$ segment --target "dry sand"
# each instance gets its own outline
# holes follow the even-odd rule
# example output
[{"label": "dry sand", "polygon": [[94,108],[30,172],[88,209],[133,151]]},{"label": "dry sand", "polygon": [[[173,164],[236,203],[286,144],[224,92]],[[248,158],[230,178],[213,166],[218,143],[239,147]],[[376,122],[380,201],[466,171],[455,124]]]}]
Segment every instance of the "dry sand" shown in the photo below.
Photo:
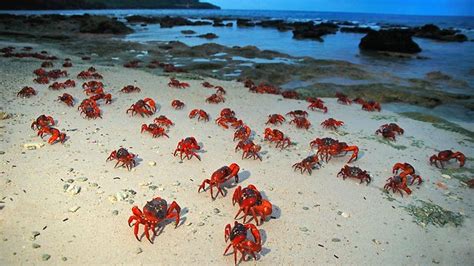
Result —
[{"label": "dry sand", "polygon": [[[331,98],[325,99],[329,113],[310,112],[311,130],[300,130],[287,123],[278,127],[297,144],[282,152],[262,140],[267,115],[307,108],[306,101],[284,99],[280,96],[252,94],[240,83],[206,79],[213,84],[223,86],[227,92],[225,104],[209,105],[204,100],[214,91],[201,87],[202,80],[181,80],[190,83],[190,89],[172,89],[167,86],[168,78],[120,67],[95,66],[103,76],[107,92],[113,93],[113,104],[101,104],[104,119],[84,120],[76,110],[54,100],[65,91],[80,100],[86,98],[80,86],[62,91],[51,91],[44,85],[34,84],[32,71],[40,66],[38,59],[0,59],[2,92],[0,101],[3,111],[13,114],[12,118],[1,121],[1,151],[0,200],[0,265],[43,263],[44,254],[51,255],[47,263],[60,264],[64,258],[71,264],[233,264],[233,256],[221,256],[225,248],[224,226],[233,223],[237,208],[230,203],[234,187],[226,184],[228,195],[212,201],[208,191],[197,193],[199,184],[221,166],[236,162],[241,166],[241,185],[255,184],[274,205],[274,217],[259,227],[263,237],[263,248],[258,261],[242,264],[290,264],[294,265],[311,264],[422,264],[467,265],[474,261],[473,235],[474,229],[472,218],[474,213],[472,192],[455,179],[444,179],[439,170],[428,164],[428,157],[437,151],[447,149],[461,150],[469,157],[473,157],[473,144],[462,140],[467,137],[434,127],[430,124],[407,119],[390,112],[371,113],[360,110],[360,105],[343,106]],[[314,137],[332,137],[360,147],[360,157],[353,165],[369,171],[374,181],[369,185],[360,185],[355,180],[335,178],[350,156],[334,158],[311,175],[294,172],[291,166],[314,152],[309,149],[309,143]],[[139,243],[127,223],[133,204],[141,207],[155,196],[177,201],[182,208],[182,222],[178,228],[169,223],[151,245],[145,238]],[[213,121],[223,107],[229,107],[253,129],[256,143],[261,145],[263,161],[241,160],[241,153],[234,153],[233,131],[220,128]],[[402,208],[418,200],[429,201],[465,216],[463,226],[422,227],[412,222],[413,218]],[[395,162],[407,162],[412,164],[426,182],[414,188],[411,196],[392,195],[395,200],[391,202],[382,190]],[[30,127],[31,121],[41,114],[52,115],[58,122],[57,128],[66,132],[69,137],[65,143],[51,145],[40,139]],[[202,162],[195,159],[182,161],[172,155],[178,141],[187,136],[193,136],[203,145]],[[154,139],[148,134],[140,134],[140,124],[151,122],[157,115],[165,115],[176,123],[168,132],[169,138]],[[374,132],[382,124],[395,121],[405,129],[405,134],[397,138],[396,145],[405,145],[406,149],[400,150],[379,141]],[[139,156],[139,165],[130,172],[105,161],[109,153],[123,146]],[[149,118],[131,117],[124,112],[133,102],[146,97],[153,98],[159,106],[156,115]],[[322,128],[319,124],[329,116],[345,121],[341,136]],[[187,115],[193,108],[201,108],[211,113],[211,121],[207,123],[190,120]],[[73,56],[46,49],[62,58],[70,56],[75,66],[67,71],[73,76],[90,66]],[[27,99],[16,98],[16,93],[24,86],[32,86],[40,92],[37,96]],[[123,201],[111,202],[110,197],[123,189],[133,189],[137,194]],[[78,194],[72,195],[62,189],[69,179],[82,188]],[[142,91],[136,94],[123,94],[118,91],[127,84],[138,85]],[[174,98],[186,102],[186,107],[179,111],[172,109],[170,103]],[[41,149],[24,150],[23,143],[46,143]],[[437,181],[446,184],[447,189],[438,188]],[[81,207],[73,213],[68,210],[76,206]],[[468,161],[466,167],[473,168],[473,161]],[[32,240],[34,230],[40,233]],[[156,166],[149,166],[150,161],[157,162]],[[448,167],[458,167],[454,162]]]}]

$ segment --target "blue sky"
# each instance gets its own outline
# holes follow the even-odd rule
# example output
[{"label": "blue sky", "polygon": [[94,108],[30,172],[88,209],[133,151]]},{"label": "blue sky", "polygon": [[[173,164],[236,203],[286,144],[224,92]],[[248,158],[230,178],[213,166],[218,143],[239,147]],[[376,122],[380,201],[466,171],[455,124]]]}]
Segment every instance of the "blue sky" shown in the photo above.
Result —
[{"label": "blue sky", "polygon": [[328,11],[351,12],[376,13],[399,14],[424,15],[461,15],[474,16],[474,0],[203,0],[203,2],[210,2],[219,6],[225,9],[253,9],[276,10],[291,10],[314,11]]}]

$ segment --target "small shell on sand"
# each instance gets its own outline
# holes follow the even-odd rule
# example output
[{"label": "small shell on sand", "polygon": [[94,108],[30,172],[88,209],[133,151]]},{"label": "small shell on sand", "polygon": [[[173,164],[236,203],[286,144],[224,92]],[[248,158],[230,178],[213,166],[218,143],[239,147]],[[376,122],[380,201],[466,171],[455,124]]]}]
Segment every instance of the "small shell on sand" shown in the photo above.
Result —
[{"label": "small shell on sand", "polygon": [[152,161],[151,161],[147,163],[149,164],[148,165],[152,166],[156,166],[156,162]]},{"label": "small shell on sand", "polygon": [[441,176],[446,179],[451,179],[451,176],[450,176],[446,174],[442,174]]},{"label": "small shell on sand", "polygon": [[81,206],[74,206],[68,209],[69,212],[73,212],[73,213],[77,211],[80,207]]},{"label": "small shell on sand", "polygon": [[42,143],[25,143],[23,146],[25,149],[32,150],[38,149],[44,146],[46,144]]}]

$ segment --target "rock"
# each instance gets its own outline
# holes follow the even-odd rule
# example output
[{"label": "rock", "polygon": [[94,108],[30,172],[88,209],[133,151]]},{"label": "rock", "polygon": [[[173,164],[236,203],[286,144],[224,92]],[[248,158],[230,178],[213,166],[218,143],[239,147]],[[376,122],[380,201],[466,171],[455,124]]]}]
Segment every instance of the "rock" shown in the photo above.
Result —
[{"label": "rock", "polygon": [[109,195],[108,198],[109,201],[113,203],[117,202],[118,201],[116,196],[112,195]]},{"label": "rock", "polygon": [[41,233],[37,231],[33,231],[31,236],[30,239],[32,240],[36,240],[36,236],[37,238],[40,234]]},{"label": "rock", "polygon": [[345,218],[349,218],[350,216],[350,214],[343,212],[342,211],[341,216]]},{"label": "rock", "polygon": [[308,228],[304,227],[300,227],[299,229],[301,230],[299,231],[306,232],[308,231]]},{"label": "rock", "polygon": [[81,24],[78,30],[82,33],[105,34],[126,34],[134,32],[131,28],[127,27],[124,23],[117,20],[111,17],[105,16],[89,16],[89,17],[80,21]]},{"label": "rock", "polygon": [[136,254],[139,254],[143,252],[143,250],[141,248],[137,248],[135,251]]},{"label": "rock", "polygon": [[11,114],[4,112],[0,112],[0,120],[5,120],[11,118]]},{"label": "rock", "polygon": [[32,246],[34,249],[40,248],[42,246],[36,243],[33,243]]},{"label": "rock", "polygon": [[72,195],[76,195],[77,194],[81,191],[81,187],[79,186],[73,185],[71,185],[66,189],[66,193],[67,192]]},{"label": "rock", "polygon": [[393,52],[406,53],[412,54],[421,52],[421,48],[412,40],[412,35],[409,31],[403,30],[393,29],[395,30],[389,30],[371,31],[364,37],[361,40],[359,47],[362,50],[385,51]]},{"label": "rock", "polygon": [[213,212],[215,213],[213,214],[219,214],[220,212],[221,211],[217,208],[214,208]]},{"label": "rock", "polygon": [[342,241],[338,238],[332,238],[332,242],[339,242]]},{"label": "rock", "polygon": [[426,78],[429,80],[436,81],[448,81],[452,80],[452,77],[448,75],[443,73],[440,71],[434,71],[426,74]]},{"label": "rock", "polygon": [[115,196],[118,201],[122,201],[128,198],[129,196],[129,194],[125,192],[121,191],[119,192],[117,192]]},{"label": "rock", "polygon": [[442,174],[441,176],[446,179],[451,179],[451,176],[450,176],[446,174]]},{"label": "rock", "polygon": [[315,25],[314,24],[313,22],[306,22],[308,23],[297,24],[296,28],[293,31],[293,38],[298,39],[312,39],[320,41],[324,41],[321,38],[321,37],[328,34],[334,34],[338,31],[338,27],[336,24],[328,23],[323,23]]},{"label": "rock", "polygon": [[413,30],[414,32],[414,36],[421,38],[433,39],[436,40],[450,42],[464,42],[468,40],[467,36],[463,34],[460,34],[458,30],[446,29],[441,29],[437,26],[433,24],[427,24],[419,28],[414,28]]},{"label": "rock", "polygon": [[192,30],[182,30],[181,33],[185,35],[191,35],[196,34],[196,32]]},{"label": "rock", "polygon": [[77,211],[80,207],[81,206],[74,206],[70,208],[69,207],[68,211],[73,213]]},{"label": "rock", "polygon": [[46,144],[43,143],[27,143],[23,145],[24,148],[28,150],[33,150],[41,148]]},{"label": "rock", "polygon": [[119,214],[119,211],[117,210],[115,210],[111,213],[116,216]]},{"label": "rock", "polygon": [[340,30],[341,32],[352,33],[369,33],[372,29],[369,27],[341,27]]},{"label": "rock", "polygon": [[61,260],[63,261],[67,261],[68,260],[67,257],[62,257]]},{"label": "rock", "polygon": [[214,39],[219,37],[216,34],[212,33],[207,33],[205,34],[199,35],[196,37],[208,39]]},{"label": "rock", "polygon": [[249,19],[237,19],[237,26],[240,27],[254,27],[256,24]]},{"label": "rock", "polygon": [[160,18],[159,22],[161,27],[164,28],[171,28],[175,26],[191,26],[208,25],[212,25],[212,23],[211,22],[203,21],[194,21],[194,22],[188,19],[181,17],[174,17],[167,16]]},{"label": "rock", "polygon": [[176,181],[171,185],[175,186],[179,186],[180,184],[180,182],[178,181]]},{"label": "rock", "polygon": [[84,182],[88,180],[88,178],[84,177],[78,177],[80,178],[76,178],[75,181],[82,182]]},{"label": "rock", "polygon": [[155,24],[160,22],[160,18],[156,17],[148,17],[137,15],[131,15],[124,18],[130,23],[140,23],[144,22],[150,24]]},{"label": "rock", "polygon": [[0,151],[0,155],[2,155],[6,153],[4,151]]},{"label": "rock", "polygon": [[42,260],[45,261],[49,260],[51,256],[48,254],[43,254],[42,256]]},{"label": "rock", "polygon": [[204,226],[206,224],[204,222],[200,222],[196,225],[200,226]]},{"label": "rock", "polygon": [[147,165],[152,166],[156,166],[156,162],[152,161],[151,161],[147,163],[149,164]]},{"label": "rock", "polygon": [[303,207],[303,210],[309,210],[309,208],[307,207]]}]

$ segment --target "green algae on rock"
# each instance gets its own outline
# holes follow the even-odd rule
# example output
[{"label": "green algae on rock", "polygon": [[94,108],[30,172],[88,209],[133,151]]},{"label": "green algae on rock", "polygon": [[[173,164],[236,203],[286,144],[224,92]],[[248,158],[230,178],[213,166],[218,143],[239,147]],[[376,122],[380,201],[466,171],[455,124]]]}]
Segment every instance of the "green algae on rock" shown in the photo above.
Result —
[{"label": "green algae on rock", "polygon": [[421,226],[425,227],[430,224],[439,227],[443,227],[448,224],[456,226],[461,226],[464,221],[464,216],[459,213],[452,212],[432,203],[421,200],[417,200],[421,203],[421,206],[411,204],[404,208],[408,211],[408,213],[414,217],[414,222]]}]

